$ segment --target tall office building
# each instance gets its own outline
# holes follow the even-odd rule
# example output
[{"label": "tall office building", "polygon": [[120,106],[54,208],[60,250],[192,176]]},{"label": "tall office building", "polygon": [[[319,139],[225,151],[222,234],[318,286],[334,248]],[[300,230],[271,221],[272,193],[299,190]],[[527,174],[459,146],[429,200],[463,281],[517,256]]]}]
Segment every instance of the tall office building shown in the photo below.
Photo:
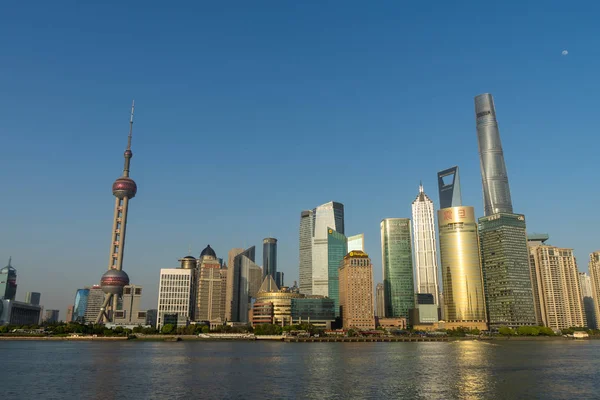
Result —
[{"label": "tall office building", "polygon": [[354,251],[349,253],[345,256],[342,264],[339,269],[339,299],[342,317],[343,327],[347,329],[371,330],[375,328],[373,294],[373,270],[371,262],[367,254],[361,251]]},{"label": "tall office building", "polygon": [[228,253],[228,265],[226,281],[225,313],[225,317],[226,321],[232,321],[232,309],[234,293],[235,271],[234,267],[234,263],[235,257],[244,252],[244,248],[232,248]]},{"label": "tall office building", "polygon": [[123,287],[129,284],[129,278],[123,269],[123,265],[126,231],[129,205],[129,201],[134,198],[137,192],[137,186],[134,180],[129,177],[130,171],[130,163],[133,156],[131,148],[134,110],[134,104],[132,104],[127,147],[124,153],[124,161],[123,175],[115,180],[112,186],[112,192],[115,199],[113,222],[111,236],[108,271],[103,274],[101,280],[101,287],[105,294],[105,298],[95,319],[96,323],[112,321],[113,314],[117,307],[119,299],[123,292]]},{"label": "tall office building", "polygon": [[17,289],[17,276],[16,269],[12,267],[11,262],[13,258],[9,257],[8,265],[0,270],[0,299],[15,300],[16,293]]},{"label": "tall office building", "polygon": [[255,262],[255,247],[253,246],[236,256],[232,265],[233,273],[233,285],[232,308],[231,321],[249,323],[249,313],[251,296],[250,279],[251,270],[257,271],[258,267]]},{"label": "tall office building", "polygon": [[275,281],[278,287],[284,287],[284,273],[280,271],[277,271]]},{"label": "tall office building", "polygon": [[493,328],[504,326],[515,327],[536,325],[537,323],[530,273],[525,217],[520,214],[496,213],[479,219],[479,229],[481,252],[481,257],[489,325]]},{"label": "tall office building", "polygon": [[49,309],[45,311],[44,322],[47,324],[54,324],[58,322],[59,320],[59,310],[55,310]]},{"label": "tall office building", "polygon": [[29,304],[38,305],[40,305],[41,295],[39,292],[27,292],[26,294],[26,298],[25,302]]},{"label": "tall office building", "polygon": [[475,97],[475,114],[482,180],[484,203],[484,215],[487,216],[498,213],[507,213],[512,214],[513,210],[511,197],[501,141],[496,118],[496,112],[493,98],[491,94],[485,93]]},{"label": "tall office building", "polygon": [[85,313],[87,306],[88,297],[89,297],[90,288],[86,288],[82,289],[77,289],[74,304],[74,308],[72,321],[81,323],[85,323]]},{"label": "tall office building", "polygon": [[347,237],[348,252],[355,251],[365,251],[364,234],[359,234]]},{"label": "tall office building", "polygon": [[313,212],[309,210],[301,211],[299,235],[299,284],[300,292],[307,295],[312,295],[312,243],[313,221]]},{"label": "tall office building", "polygon": [[330,228],[328,231],[327,246],[328,268],[328,297],[334,301],[335,313],[336,317],[340,315],[339,308],[340,308],[339,287],[339,269],[341,264],[348,252],[348,245],[346,236]]},{"label": "tall office building", "polygon": [[328,279],[329,274],[328,269],[328,230],[332,229],[344,235],[344,208],[343,204],[333,201],[317,207],[313,210],[313,227],[312,250],[312,295],[329,296],[328,289],[329,286]]},{"label": "tall office building", "polygon": [[584,315],[579,278],[576,261],[572,249],[559,248],[545,244],[549,235],[530,235],[528,240],[530,259],[531,277],[538,321],[545,326],[555,329],[562,329],[572,327],[580,327],[585,325]]},{"label": "tall office building", "polygon": [[221,265],[214,250],[209,245],[202,251],[198,261],[196,301],[196,312],[194,316],[195,321],[208,321],[212,325],[222,325],[225,321],[225,310],[221,308],[226,288],[222,286],[221,269]]},{"label": "tall office building", "polygon": [[438,216],[441,266],[442,272],[442,282],[444,290],[444,314],[447,328],[460,327],[476,328],[483,330],[487,329],[486,318],[486,311],[477,227],[473,207],[463,206],[442,209],[438,211]]},{"label": "tall office building", "polygon": [[586,326],[592,329],[597,329],[597,324],[595,312],[595,300],[593,296],[592,282],[590,276],[584,272],[579,272],[579,282],[580,286],[585,318],[586,322]]},{"label": "tall office building", "polygon": [[123,293],[121,303],[115,312],[114,319],[114,324],[125,325],[146,325],[146,311],[140,310],[142,293],[143,288],[141,286],[133,285],[128,285],[123,288]]},{"label": "tall office building", "polygon": [[105,295],[100,285],[95,285],[90,288],[88,292],[84,316],[83,320],[86,324],[95,323],[99,314],[101,310],[105,299]]},{"label": "tall office building", "polygon": [[379,318],[385,318],[385,312],[384,289],[384,284],[379,282],[376,286],[376,299],[375,316]]},{"label": "tall office building", "polygon": [[389,318],[408,318],[410,309],[414,308],[414,289],[411,236],[411,226],[410,219],[404,218],[387,218],[382,220],[380,225],[381,231],[381,241],[385,305],[386,309],[385,316]]},{"label": "tall office building", "polygon": [[459,168],[455,166],[439,172],[438,173],[438,183],[440,203],[440,208],[458,207],[462,205],[461,189],[460,187]]},{"label": "tall office building", "polygon": [[254,263],[250,263],[249,268],[249,275],[248,296],[251,298],[255,298],[260,288],[263,281],[263,268]]},{"label": "tall office building", "polygon": [[434,295],[434,304],[439,306],[439,298],[437,249],[436,240],[434,207],[433,202],[424,192],[423,185],[419,185],[419,194],[412,204],[413,229],[414,245],[414,254],[417,284],[417,293],[428,293]]},{"label": "tall office building", "polygon": [[66,314],[65,322],[68,323],[73,321],[73,317],[74,307],[75,306],[71,305],[69,306],[68,306]]},{"label": "tall office building", "polygon": [[193,312],[195,299],[193,295],[194,291],[193,288],[195,269],[187,268],[167,268],[160,270],[160,274],[157,313],[157,327],[158,329],[167,324],[171,324],[177,326],[187,326],[193,318]]},{"label": "tall office building", "polygon": [[266,275],[271,275],[275,281],[276,278],[277,270],[277,239],[273,238],[265,238],[263,241],[263,280]]},{"label": "tall office building", "polygon": [[597,251],[590,254],[590,259],[588,264],[590,276],[592,295],[594,302],[594,306],[595,310],[594,314],[596,322],[596,326],[600,328],[600,261],[600,251]]}]

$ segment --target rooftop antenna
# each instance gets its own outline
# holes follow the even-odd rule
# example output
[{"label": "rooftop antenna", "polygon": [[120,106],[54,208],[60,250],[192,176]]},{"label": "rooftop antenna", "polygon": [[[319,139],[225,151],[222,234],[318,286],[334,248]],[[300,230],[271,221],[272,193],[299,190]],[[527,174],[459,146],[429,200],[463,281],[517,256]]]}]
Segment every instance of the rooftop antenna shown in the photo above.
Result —
[{"label": "rooftop antenna", "polygon": [[190,256],[192,251],[191,248],[191,244],[189,244],[188,249],[188,256]]},{"label": "rooftop antenna", "polygon": [[8,267],[11,267],[12,256],[9,256],[8,265]]},{"label": "rooftop antenna", "polygon": [[128,138],[128,142],[127,149],[130,150],[131,150],[131,146],[132,134],[133,126],[134,108],[134,100],[132,100],[131,114],[130,119],[130,126]]}]

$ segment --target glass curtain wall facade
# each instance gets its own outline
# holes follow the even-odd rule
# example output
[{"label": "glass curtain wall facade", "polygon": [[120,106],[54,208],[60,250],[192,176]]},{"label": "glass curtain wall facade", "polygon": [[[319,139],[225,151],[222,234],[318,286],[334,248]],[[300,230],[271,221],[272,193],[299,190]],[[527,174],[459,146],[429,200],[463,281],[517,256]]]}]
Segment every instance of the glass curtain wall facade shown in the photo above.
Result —
[{"label": "glass curtain wall facade", "polygon": [[250,273],[251,267],[258,267],[255,263],[255,247],[253,246],[238,255],[234,258],[234,285],[232,305],[232,321],[248,323],[249,321],[250,297]]},{"label": "glass curtain wall facade", "polygon": [[412,204],[413,228],[415,264],[417,283],[417,293],[428,293],[433,295],[435,305],[439,305],[439,298],[437,250],[435,226],[435,217],[433,201],[424,193],[423,185],[419,186],[419,194]]},{"label": "glass curtain wall facade", "polygon": [[90,289],[87,288],[83,289],[77,289],[74,305],[73,317],[73,321],[81,323],[85,322],[84,318],[88,300]]},{"label": "glass curtain wall facade", "polygon": [[410,219],[402,218],[387,218],[382,221],[380,225],[381,229],[381,237],[385,307],[385,316],[389,318],[395,318],[402,317],[408,319],[410,309],[414,308],[414,289]]},{"label": "glass curtain wall facade", "polygon": [[479,227],[482,267],[489,324],[491,328],[498,328],[502,326],[516,327],[523,326],[532,326],[537,324],[530,272],[525,217],[520,214],[513,214],[499,213],[479,219]]},{"label": "glass curtain wall facade", "polygon": [[312,294],[317,295],[328,296],[328,248],[328,229],[330,228],[342,234],[345,234],[344,227],[344,208],[343,204],[336,202],[330,202],[315,208],[312,213],[313,218],[312,227],[313,225],[312,240]]},{"label": "glass curtain wall facade", "polygon": [[334,301],[335,311],[335,316],[340,316],[339,307],[340,306],[339,299],[339,268],[346,254],[348,254],[348,248],[346,236],[338,232],[330,228],[328,230],[328,241],[327,245],[328,259],[328,297]]},{"label": "glass curtain wall facade", "polygon": [[273,238],[265,238],[263,241],[263,274],[262,279],[264,279],[266,275],[271,275],[276,281],[277,275],[277,239]]},{"label": "glass curtain wall facade", "polygon": [[475,219],[473,207],[460,206],[438,210],[438,218],[442,280],[444,291],[444,313],[446,325],[449,329],[461,326],[480,329],[487,329],[483,278],[481,269],[480,250],[477,225]]},{"label": "glass curtain wall facade", "polygon": [[498,213],[507,213],[512,214],[513,210],[511,196],[507,174],[496,116],[496,112],[493,98],[491,94],[485,93],[475,97],[475,113],[481,172],[484,201],[484,215],[487,216]]}]

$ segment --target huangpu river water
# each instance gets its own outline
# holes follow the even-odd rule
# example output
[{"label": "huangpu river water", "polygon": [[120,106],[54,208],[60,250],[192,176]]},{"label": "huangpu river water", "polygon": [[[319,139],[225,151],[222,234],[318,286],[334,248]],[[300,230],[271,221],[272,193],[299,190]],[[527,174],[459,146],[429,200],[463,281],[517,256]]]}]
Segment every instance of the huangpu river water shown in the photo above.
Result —
[{"label": "huangpu river water", "polygon": [[600,399],[600,341],[508,341],[487,342],[358,343],[211,342],[76,342],[0,341],[0,359],[2,363],[0,399],[330,399]]}]

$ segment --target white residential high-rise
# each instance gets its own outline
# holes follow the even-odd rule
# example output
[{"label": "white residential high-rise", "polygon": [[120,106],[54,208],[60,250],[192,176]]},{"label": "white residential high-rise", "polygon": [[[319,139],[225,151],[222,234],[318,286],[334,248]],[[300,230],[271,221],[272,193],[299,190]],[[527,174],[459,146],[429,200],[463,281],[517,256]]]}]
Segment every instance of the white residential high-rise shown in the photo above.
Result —
[{"label": "white residential high-rise", "polygon": [[422,183],[419,187],[419,193],[412,205],[414,252],[417,286],[417,293],[425,293],[432,294],[436,305],[439,305],[438,284],[438,268],[436,246],[435,218],[433,202],[424,192]]},{"label": "white residential high-rise", "polygon": [[159,287],[157,325],[159,329],[166,324],[172,324],[178,326],[186,326],[192,318],[193,306],[194,299],[192,295],[193,291],[192,287],[195,269],[161,269]]}]

